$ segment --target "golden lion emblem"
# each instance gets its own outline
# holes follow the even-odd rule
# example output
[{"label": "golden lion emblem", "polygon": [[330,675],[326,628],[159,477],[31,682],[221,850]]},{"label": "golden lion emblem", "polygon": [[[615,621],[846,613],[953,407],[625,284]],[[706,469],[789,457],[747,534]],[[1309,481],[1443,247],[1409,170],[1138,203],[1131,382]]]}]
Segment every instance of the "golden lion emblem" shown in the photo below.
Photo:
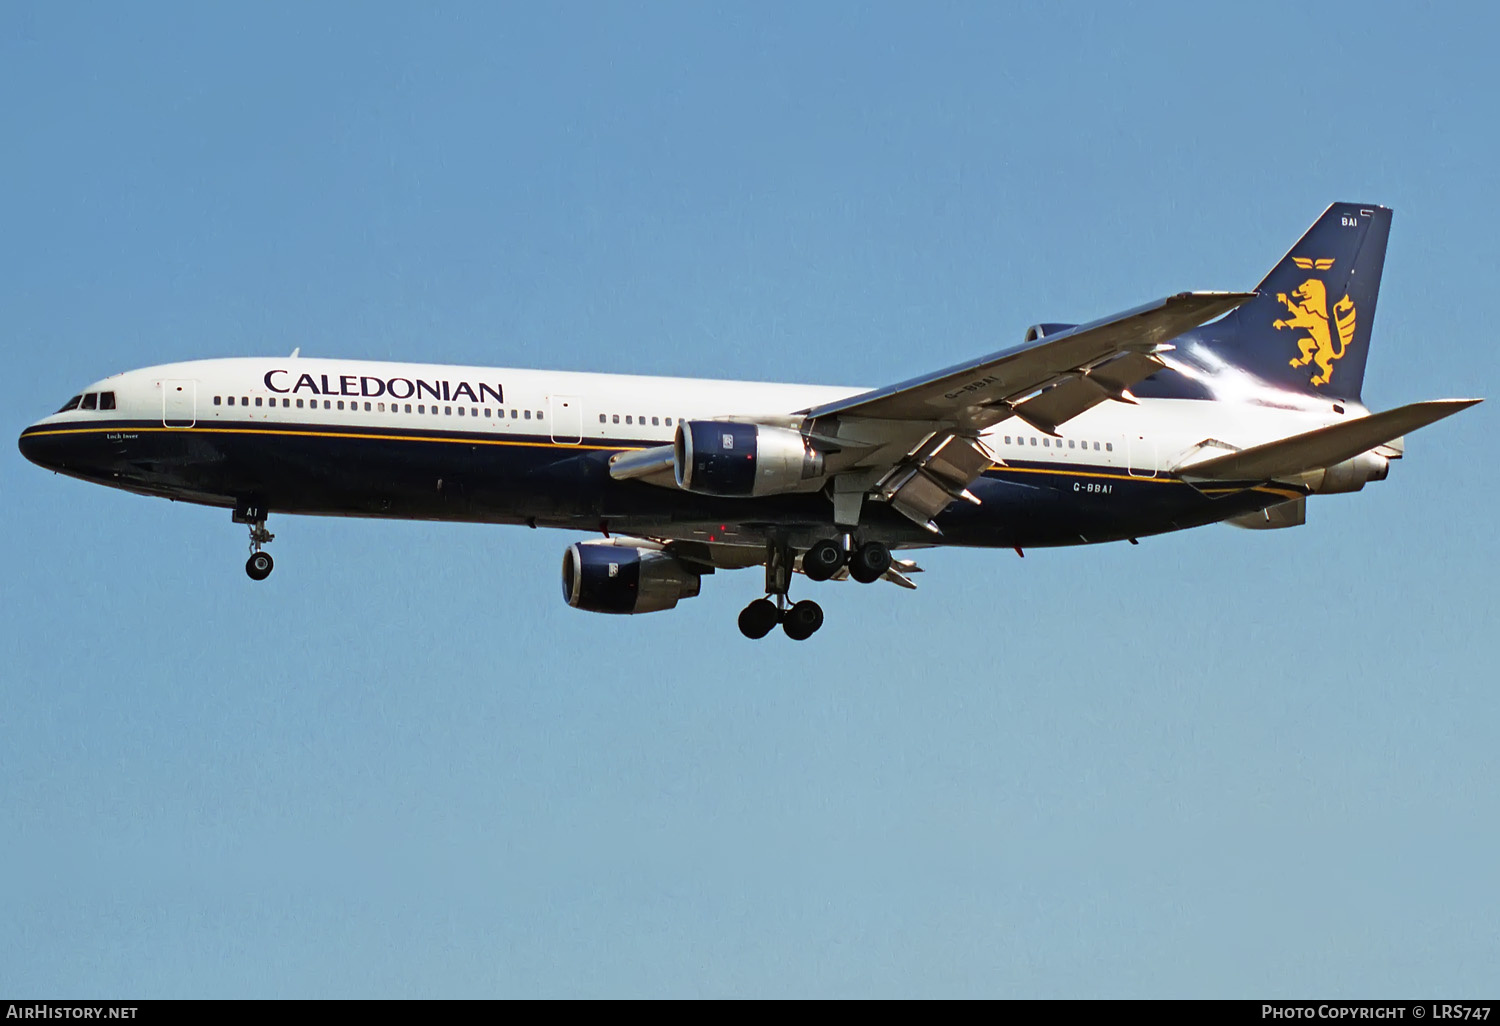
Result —
[{"label": "golden lion emblem", "polygon": [[[1333,306],[1331,319],[1325,283],[1312,277],[1295,289],[1289,298],[1285,293],[1277,294],[1277,300],[1286,306],[1292,316],[1273,322],[1274,329],[1303,329],[1307,334],[1297,340],[1301,357],[1290,359],[1289,366],[1304,367],[1314,362],[1322,373],[1312,375],[1311,384],[1315,386],[1326,385],[1331,378],[1333,362],[1344,356],[1356,331],[1356,308],[1347,294]],[[1332,335],[1337,330],[1337,349]]]}]

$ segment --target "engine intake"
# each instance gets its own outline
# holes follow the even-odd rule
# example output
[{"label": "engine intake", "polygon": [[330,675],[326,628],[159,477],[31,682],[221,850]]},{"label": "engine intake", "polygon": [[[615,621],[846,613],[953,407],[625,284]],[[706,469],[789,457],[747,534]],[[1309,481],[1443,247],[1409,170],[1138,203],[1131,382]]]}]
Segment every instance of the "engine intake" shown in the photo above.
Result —
[{"label": "engine intake", "polygon": [[1052,336],[1076,328],[1077,324],[1055,323],[1039,323],[1029,327],[1025,333],[1022,344],[1028,344],[1043,338]]},{"label": "engine intake", "polygon": [[738,422],[692,421],[678,425],[674,442],[674,463],[677,486],[690,492],[719,496],[763,496],[800,490],[804,482],[822,477],[824,459],[797,430]]},{"label": "engine intake", "polygon": [[562,568],[563,595],[570,606],[592,612],[618,614],[636,614],[672,609],[680,599],[695,597],[700,593],[701,577],[664,552],[602,541],[576,543],[566,551]]}]

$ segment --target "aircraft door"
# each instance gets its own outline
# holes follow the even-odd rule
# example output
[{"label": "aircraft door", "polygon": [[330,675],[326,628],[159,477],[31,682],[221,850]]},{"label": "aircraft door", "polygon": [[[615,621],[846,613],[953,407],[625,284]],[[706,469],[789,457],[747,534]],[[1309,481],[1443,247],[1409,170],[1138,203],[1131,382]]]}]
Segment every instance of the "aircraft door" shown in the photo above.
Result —
[{"label": "aircraft door", "polygon": [[579,444],[582,439],[582,411],[578,397],[553,395],[549,399],[549,418],[552,441],[562,444]]},{"label": "aircraft door", "polygon": [[192,428],[196,421],[196,380],[185,379],[162,380],[163,426],[170,428]]},{"label": "aircraft door", "polygon": [[1128,472],[1130,477],[1153,478],[1157,477],[1157,450],[1155,441],[1146,439],[1142,436],[1132,436],[1127,438],[1128,461]]}]

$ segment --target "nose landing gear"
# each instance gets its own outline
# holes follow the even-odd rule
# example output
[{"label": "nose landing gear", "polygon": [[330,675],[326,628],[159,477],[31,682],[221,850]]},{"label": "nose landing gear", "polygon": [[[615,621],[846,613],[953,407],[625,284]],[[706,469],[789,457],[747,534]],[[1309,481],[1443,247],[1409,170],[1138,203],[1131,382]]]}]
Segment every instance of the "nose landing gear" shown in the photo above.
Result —
[{"label": "nose landing gear", "polygon": [[251,505],[239,508],[234,511],[233,518],[234,522],[249,525],[250,555],[245,566],[246,573],[252,580],[259,581],[265,580],[271,573],[274,567],[274,562],[270,554],[262,551],[262,547],[274,540],[274,535],[266,529],[267,512],[264,507]]},{"label": "nose landing gear", "polygon": [[255,552],[248,559],[246,565],[246,573],[252,580],[259,581],[266,579],[274,567],[274,561],[268,553],[262,552]]}]

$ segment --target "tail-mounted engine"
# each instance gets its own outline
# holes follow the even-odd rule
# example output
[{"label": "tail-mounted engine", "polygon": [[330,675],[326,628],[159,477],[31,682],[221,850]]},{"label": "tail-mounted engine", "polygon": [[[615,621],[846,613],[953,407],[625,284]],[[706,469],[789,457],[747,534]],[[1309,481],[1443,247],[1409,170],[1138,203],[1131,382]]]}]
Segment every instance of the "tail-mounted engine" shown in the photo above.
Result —
[{"label": "tail-mounted engine", "polygon": [[677,486],[690,492],[718,496],[762,496],[802,490],[804,483],[822,477],[824,466],[823,457],[800,432],[791,429],[728,421],[693,421],[679,424],[674,441],[674,466]]},{"label": "tail-mounted engine", "polygon": [[1025,333],[1022,344],[1029,344],[1043,338],[1052,336],[1079,326],[1075,324],[1057,323],[1039,323],[1029,327]]},{"label": "tail-mounted engine", "polygon": [[1389,462],[1386,457],[1373,451],[1367,451],[1353,458],[1307,475],[1305,481],[1315,494],[1328,494],[1360,491],[1367,482],[1385,480],[1389,471]]},{"label": "tail-mounted engine", "polygon": [[607,540],[576,543],[566,551],[562,568],[562,584],[564,597],[570,606],[592,612],[620,614],[635,614],[671,609],[682,599],[698,596],[702,578],[666,553],[658,550],[615,544]]}]

